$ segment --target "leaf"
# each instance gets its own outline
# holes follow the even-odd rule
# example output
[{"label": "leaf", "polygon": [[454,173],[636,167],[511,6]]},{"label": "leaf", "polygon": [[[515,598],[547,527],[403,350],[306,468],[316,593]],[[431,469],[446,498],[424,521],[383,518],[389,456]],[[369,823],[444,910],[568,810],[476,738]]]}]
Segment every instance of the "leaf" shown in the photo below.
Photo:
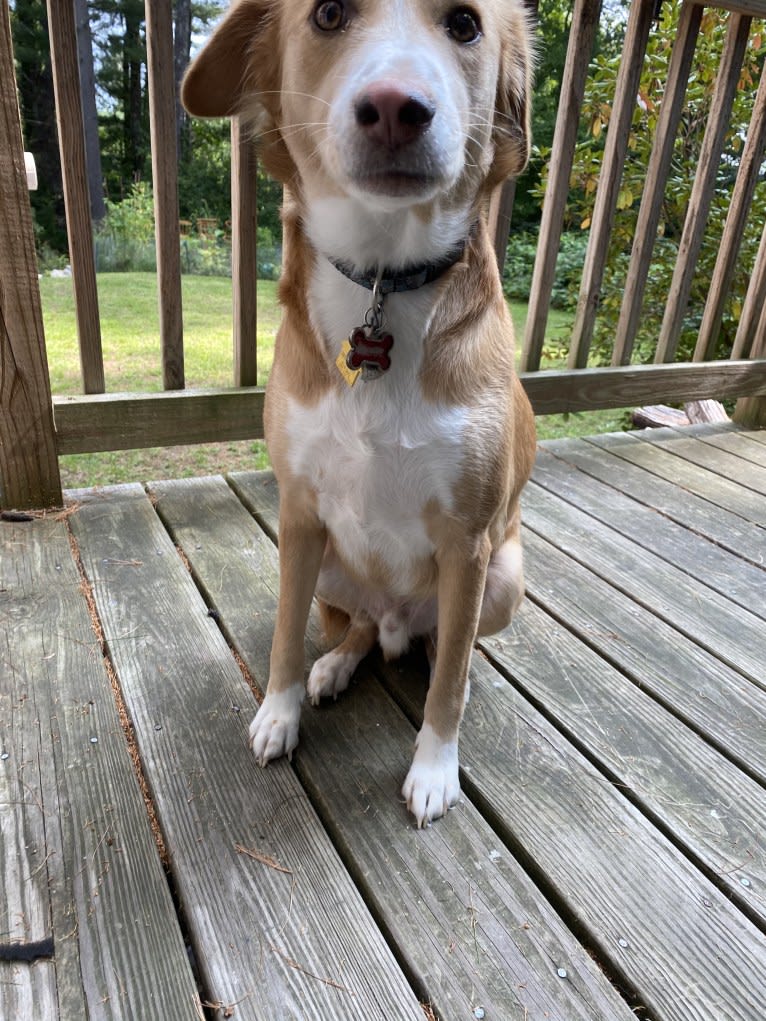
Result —
[{"label": "leaf", "polygon": [[591,224],[591,218],[592,217],[588,216],[582,220],[580,227],[583,231],[589,228]]}]

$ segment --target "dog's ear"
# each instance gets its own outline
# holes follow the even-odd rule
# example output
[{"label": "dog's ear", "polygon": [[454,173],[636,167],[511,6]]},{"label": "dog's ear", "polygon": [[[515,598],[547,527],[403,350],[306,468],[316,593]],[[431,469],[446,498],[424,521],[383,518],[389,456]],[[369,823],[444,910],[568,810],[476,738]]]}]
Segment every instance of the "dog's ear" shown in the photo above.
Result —
[{"label": "dog's ear", "polygon": [[279,131],[281,71],[277,0],[236,0],[199,53],[190,64],[183,81],[181,95],[184,106],[193,115],[203,117],[227,117],[239,115],[251,125],[253,134],[260,142],[260,154],[267,170],[276,178],[284,182],[289,180],[295,175],[295,167]]},{"label": "dog's ear", "polygon": [[489,184],[493,186],[511,177],[519,175],[527,164],[531,140],[530,117],[530,97],[533,73],[533,57],[529,19],[521,4],[512,4],[509,9],[504,25],[493,128],[494,158],[489,177]]},{"label": "dog's ear", "polygon": [[182,84],[181,97],[187,112],[200,117],[226,117],[241,113],[244,101],[262,88],[261,79],[270,70],[255,60],[258,51],[263,49],[262,40],[270,22],[272,4],[266,0],[240,0],[232,6],[188,68]]}]

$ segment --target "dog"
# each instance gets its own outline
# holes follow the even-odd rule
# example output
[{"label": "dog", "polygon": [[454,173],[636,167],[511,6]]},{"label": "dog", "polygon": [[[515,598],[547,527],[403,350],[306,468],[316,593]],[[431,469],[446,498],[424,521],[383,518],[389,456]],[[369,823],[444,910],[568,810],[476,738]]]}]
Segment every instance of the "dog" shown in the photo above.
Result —
[{"label": "dog", "polygon": [[[469,664],[474,641],[507,626],[524,593],[519,500],[535,456],[535,418],[514,370],[513,330],[487,229],[486,212],[491,190],[526,164],[529,144],[530,43],[528,23],[520,0],[238,0],[187,70],[181,95],[189,113],[200,116],[240,116],[252,122],[265,168],[284,185],[284,266],[279,290],[283,309],[264,411],[265,436],[280,492],[280,590],[266,695],[250,727],[251,747],[261,765],[296,748],[305,690],[314,704],[345,689],[358,664],[378,642],[387,659],[402,654],[415,636],[423,636],[430,651],[431,678],[413,759],[401,792],[419,828],[443,815],[459,798],[458,732],[468,693]],[[333,648],[314,663],[304,686],[304,631],[314,595]]]}]

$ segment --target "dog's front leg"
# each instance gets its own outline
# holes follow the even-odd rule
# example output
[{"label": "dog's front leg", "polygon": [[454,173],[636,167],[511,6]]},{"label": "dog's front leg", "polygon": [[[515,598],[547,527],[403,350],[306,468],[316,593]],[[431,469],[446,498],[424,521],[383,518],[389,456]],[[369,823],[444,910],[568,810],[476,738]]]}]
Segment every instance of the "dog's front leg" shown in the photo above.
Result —
[{"label": "dog's front leg", "polygon": [[452,543],[439,555],[438,612],[436,656],[425,706],[423,724],[417,736],[415,754],[402,791],[408,806],[420,827],[441,816],[458,800],[459,792],[458,731],[464,708],[471,654],[477,630],[490,553],[489,538],[481,536],[472,541]]},{"label": "dog's front leg", "polygon": [[[297,744],[301,706],[304,696],[304,637],[309,612],[326,544],[326,531],[311,510],[298,517],[292,516],[287,509],[280,519],[279,536],[280,562],[280,589],[275,629],[271,653],[269,678],[265,698],[250,726],[250,743],[257,761],[263,767],[270,760],[286,753],[289,757]],[[286,500],[282,507],[290,507]]]}]

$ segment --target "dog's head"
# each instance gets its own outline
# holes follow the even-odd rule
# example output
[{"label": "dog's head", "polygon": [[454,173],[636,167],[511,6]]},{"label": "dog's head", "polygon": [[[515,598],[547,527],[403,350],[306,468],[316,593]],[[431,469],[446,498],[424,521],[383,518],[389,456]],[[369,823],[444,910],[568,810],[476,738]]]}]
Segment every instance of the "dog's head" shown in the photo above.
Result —
[{"label": "dog's head", "polygon": [[355,196],[380,209],[426,204],[436,196],[452,195],[469,201],[523,168],[529,151],[528,94],[530,83],[530,51],[527,21],[519,0],[238,0],[189,68],[183,87],[183,100],[190,113],[202,116],[242,115],[253,121],[267,169],[309,196]]}]

